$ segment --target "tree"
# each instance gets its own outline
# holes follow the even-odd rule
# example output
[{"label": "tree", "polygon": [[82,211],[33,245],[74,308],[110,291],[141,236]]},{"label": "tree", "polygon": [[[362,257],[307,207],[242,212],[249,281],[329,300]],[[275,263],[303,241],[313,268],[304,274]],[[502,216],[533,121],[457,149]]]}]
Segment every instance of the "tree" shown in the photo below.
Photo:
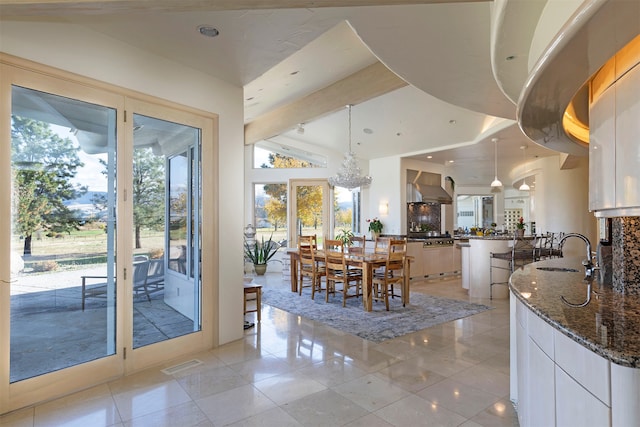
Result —
[{"label": "tree", "polygon": [[[157,230],[164,226],[165,214],[165,169],[164,156],[155,156],[150,148],[134,149],[133,176],[133,189],[135,244],[136,249],[141,248],[141,232],[142,228]],[[174,209],[180,209],[181,200],[179,195],[172,203]],[[186,212],[186,194],[183,203]]]},{"label": "tree", "polygon": [[55,233],[68,232],[79,229],[80,220],[63,202],[76,199],[87,191],[86,187],[71,182],[80,167],[84,166],[78,155],[79,148],[68,138],[62,138],[53,132],[49,124],[31,119],[13,115],[11,124],[14,206],[13,205],[15,231],[24,237],[23,255],[32,254],[32,236],[35,231],[43,229]]},{"label": "tree", "polygon": [[264,192],[270,196],[264,207],[267,217],[272,224],[274,224],[275,229],[277,232],[279,224],[285,224],[287,215],[287,188],[286,184],[268,184],[264,186]]},{"label": "tree", "polygon": [[[317,228],[320,215],[322,211],[322,190],[316,186],[299,187],[297,197],[298,216],[304,225],[312,225]],[[268,184],[264,186],[265,193],[271,197],[265,205],[265,210],[267,214],[269,221],[275,224],[286,222],[287,208],[287,189],[286,184]],[[269,154],[269,162],[273,168],[304,168],[313,166],[308,162],[274,153]],[[262,165],[263,168],[268,168],[268,165]]]}]

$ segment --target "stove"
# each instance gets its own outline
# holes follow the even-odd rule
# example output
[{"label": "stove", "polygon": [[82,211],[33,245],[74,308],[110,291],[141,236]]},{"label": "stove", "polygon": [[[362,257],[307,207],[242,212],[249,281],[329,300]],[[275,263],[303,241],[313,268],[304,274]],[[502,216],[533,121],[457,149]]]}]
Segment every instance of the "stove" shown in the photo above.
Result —
[{"label": "stove", "polygon": [[432,237],[434,238],[429,238],[424,241],[423,244],[423,248],[438,247],[449,246],[453,246],[454,244],[454,239],[449,237]]}]

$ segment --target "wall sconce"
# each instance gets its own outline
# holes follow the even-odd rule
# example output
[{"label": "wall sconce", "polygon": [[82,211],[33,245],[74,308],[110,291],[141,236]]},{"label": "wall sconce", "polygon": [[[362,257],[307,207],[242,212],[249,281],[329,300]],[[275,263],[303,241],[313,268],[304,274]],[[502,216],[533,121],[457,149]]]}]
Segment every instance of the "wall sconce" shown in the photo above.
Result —
[{"label": "wall sconce", "polygon": [[387,202],[381,202],[379,205],[379,215],[388,215],[389,211],[389,206]]}]

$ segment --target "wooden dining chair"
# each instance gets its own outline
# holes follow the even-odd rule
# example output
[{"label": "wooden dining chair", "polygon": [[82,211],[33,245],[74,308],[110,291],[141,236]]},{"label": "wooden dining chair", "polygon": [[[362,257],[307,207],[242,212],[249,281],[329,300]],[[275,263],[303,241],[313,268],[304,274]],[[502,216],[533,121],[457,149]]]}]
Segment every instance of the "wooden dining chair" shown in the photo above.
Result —
[{"label": "wooden dining chair", "polygon": [[349,248],[349,253],[352,254],[356,254],[361,255],[365,253],[366,251],[366,237],[364,236],[354,236],[351,240],[351,245]]},{"label": "wooden dining chair", "polygon": [[309,236],[298,236],[299,269],[298,291],[301,296],[303,287],[311,287],[312,291],[311,296],[313,300],[316,291],[322,291],[322,279],[325,275],[325,269],[321,262],[323,260],[318,260],[316,255],[317,245],[317,240],[315,235]]},{"label": "wooden dining chair", "polygon": [[[406,239],[389,239],[387,249],[385,254],[385,265],[375,272],[372,280],[373,288],[372,296],[374,300],[384,300],[387,312],[389,309],[389,297],[394,298],[397,296],[402,298],[402,294],[396,294],[394,285],[399,284],[398,288],[402,290],[405,277],[405,273],[404,268],[407,245]],[[384,254],[380,251],[379,254]]]},{"label": "wooden dining chair", "polygon": [[[326,277],[326,303],[330,293],[337,294],[337,283],[342,285],[341,291],[343,300],[341,304],[345,307],[347,298],[358,297],[361,295],[362,278],[362,269],[350,269],[346,261],[343,242],[339,240],[324,239],[324,253]],[[355,287],[355,292],[351,293],[349,290]]]}]

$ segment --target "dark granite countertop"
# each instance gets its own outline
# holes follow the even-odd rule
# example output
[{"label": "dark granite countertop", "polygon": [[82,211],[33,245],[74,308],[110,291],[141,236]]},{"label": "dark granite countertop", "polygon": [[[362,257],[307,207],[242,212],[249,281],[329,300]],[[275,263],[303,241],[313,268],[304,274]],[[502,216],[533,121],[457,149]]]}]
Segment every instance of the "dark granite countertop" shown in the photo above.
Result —
[{"label": "dark granite countertop", "polygon": [[[636,296],[624,295],[614,291],[611,286],[602,286],[597,279],[598,273],[592,283],[590,302],[585,307],[579,308],[570,307],[561,300],[562,295],[569,302],[578,304],[584,302],[587,297],[588,282],[584,281],[584,268],[581,264],[582,258],[558,258],[530,264],[515,271],[510,280],[510,288],[515,296],[546,322],[570,338],[614,363],[629,367],[640,368],[640,298]],[[572,268],[575,272],[541,270],[540,268]]]},{"label": "dark granite countertop", "polygon": [[[472,235],[456,235],[454,238],[457,240],[513,240],[514,238],[513,234],[506,234],[502,235],[488,235],[484,236]],[[535,236],[526,235],[522,238],[527,239],[533,239]]]}]

